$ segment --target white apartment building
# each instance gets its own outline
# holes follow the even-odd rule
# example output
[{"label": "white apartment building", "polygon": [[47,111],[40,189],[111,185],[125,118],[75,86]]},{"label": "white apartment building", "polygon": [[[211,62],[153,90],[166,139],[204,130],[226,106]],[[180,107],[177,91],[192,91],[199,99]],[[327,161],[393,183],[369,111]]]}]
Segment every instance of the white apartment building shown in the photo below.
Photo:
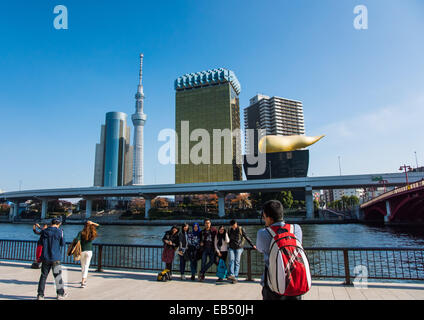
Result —
[{"label": "white apartment building", "polygon": [[[260,94],[258,94],[250,100],[250,105],[244,109],[244,127],[247,133],[247,129],[262,129],[264,130],[262,135],[283,135],[287,136],[292,135],[305,135],[305,130],[303,108],[302,102],[274,96],[273,98]],[[258,139],[257,134],[255,134],[254,149],[252,151],[249,143],[249,136],[245,133],[245,144],[246,154],[253,153],[253,151],[257,149],[257,143]]]}]

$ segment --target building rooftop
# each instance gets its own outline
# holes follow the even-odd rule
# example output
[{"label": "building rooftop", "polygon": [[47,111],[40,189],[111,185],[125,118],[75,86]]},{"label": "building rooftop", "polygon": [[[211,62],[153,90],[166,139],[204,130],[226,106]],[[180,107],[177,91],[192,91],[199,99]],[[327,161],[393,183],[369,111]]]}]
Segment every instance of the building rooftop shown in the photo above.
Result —
[{"label": "building rooftop", "polygon": [[274,96],[272,97],[261,94],[258,94],[249,100],[249,106],[251,106],[264,99],[280,99],[289,101],[302,104],[302,102],[300,101],[286,98],[277,96]]},{"label": "building rooftop", "polygon": [[210,69],[210,70],[193,73],[189,73],[179,77],[175,81],[174,86],[175,90],[180,90],[189,89],[223,83],[230,82],[237,94],[240,94],[241,90],[241,86],[238,80],[233,71],[223,68],[216,69]]}]

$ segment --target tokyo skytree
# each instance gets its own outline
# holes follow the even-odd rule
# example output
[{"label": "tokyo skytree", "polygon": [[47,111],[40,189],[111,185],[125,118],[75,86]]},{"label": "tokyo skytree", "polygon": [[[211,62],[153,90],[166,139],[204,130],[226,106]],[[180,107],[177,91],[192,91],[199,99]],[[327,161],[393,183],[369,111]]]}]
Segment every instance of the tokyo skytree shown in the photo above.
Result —
[{"label": "tokyo skytree", "polygon": [[142,81],[142,76],[143,54],[140,54],[140,61],[139,82],[136,95],[135,93],[136,105],[136,111],[132,116],[132,120],[134,127],[133,150],[133,185],[142,185],[144,176],[143,167],[143,150],[144,146],[143,139],[143,130],[145,122],[147,118],[146,114],[143,113],[143,103],[144,97]]}]

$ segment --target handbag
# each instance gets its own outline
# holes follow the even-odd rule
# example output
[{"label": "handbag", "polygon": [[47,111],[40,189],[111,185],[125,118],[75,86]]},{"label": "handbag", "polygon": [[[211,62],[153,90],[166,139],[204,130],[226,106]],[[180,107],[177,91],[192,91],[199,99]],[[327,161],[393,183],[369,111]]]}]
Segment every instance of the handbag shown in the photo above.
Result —
[{"label": "handbag", "polygon": [[67,255],[69,256],[73,255],[73,259],[78,262],[81,258],[81,245],[80,240],[78,240],[74,239],[72,243],[69,246],[67,251]]},{"label": "handbag", "polygon": [[73,255],[72,254],[72,253],[76,244],[76,243],[75,239],[68,247],[67,252],[67,256]]},{"label": "handbag", "polygon": [[73,258],[75,261],[79,261],[81,258],[81,251],[82,253],[81,244],[79,240],[77,241],[79,242],[77,242],[73,251]]},{"label": "handbag", "polygon": [[218,265],[216,275],[219,279],[224,279],[227,275],[227,268],[224,260],[222,259],[220,259]]}]

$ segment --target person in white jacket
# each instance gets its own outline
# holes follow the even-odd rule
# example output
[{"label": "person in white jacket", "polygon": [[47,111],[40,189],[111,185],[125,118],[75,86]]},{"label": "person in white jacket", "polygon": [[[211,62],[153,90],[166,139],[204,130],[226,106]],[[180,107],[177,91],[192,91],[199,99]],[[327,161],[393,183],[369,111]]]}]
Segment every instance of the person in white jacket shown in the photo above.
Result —
[{"label": "person in white jacket", "polygon": [[[216,253],[217,259],[216,263],[218,264],[220,259],[222,259],[225,263],[228,253],[228,245],[230,241],[227,230],[226,230],[224,226],[221,225],[219,228],[214,240],[215,251]],[[223,279],[219,278],[218,278],[217,282],[223,281]]]}]

